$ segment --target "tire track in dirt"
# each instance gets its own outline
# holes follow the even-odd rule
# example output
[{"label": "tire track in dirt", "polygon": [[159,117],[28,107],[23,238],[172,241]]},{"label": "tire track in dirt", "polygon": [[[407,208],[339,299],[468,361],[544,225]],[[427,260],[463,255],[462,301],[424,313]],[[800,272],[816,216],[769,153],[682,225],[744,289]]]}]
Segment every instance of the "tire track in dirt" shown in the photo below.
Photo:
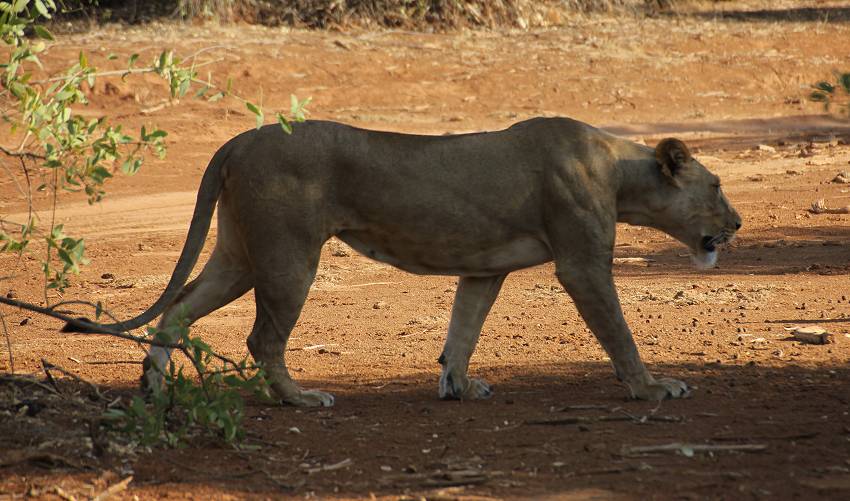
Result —
[{"label": "tire track in dirt", "polygon": [[[82,202],[66,204],[56,209],[56,224],[63,224],[66,233],[77,235],[85,235],[86,240],[93,241],[126,237],[133,234],[147,235],[158,233],[185,233],[188,229],[195,203],[196,191],[180,191],[131,196],[121,195],[108,198],[94,205]],[[9,215],[8,219],[14,221],[26,221],[28,213],[16,213]],[[50,221],[51,215],[50,210],[36,211],[42,222]],[[216,227],[216,217],[212,222],[212,228]]]}]

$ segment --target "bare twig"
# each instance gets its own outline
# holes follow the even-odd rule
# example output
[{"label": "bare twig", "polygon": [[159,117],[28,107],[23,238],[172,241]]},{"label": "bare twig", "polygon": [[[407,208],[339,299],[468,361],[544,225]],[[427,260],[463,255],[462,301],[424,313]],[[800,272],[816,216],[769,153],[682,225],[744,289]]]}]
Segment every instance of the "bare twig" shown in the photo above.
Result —
[{"label": "bare twig", "polygon": [[123,364],[142,365],[144,362],[137,360],[120,360],[98,361],[91,361],[85,360],[81,362],[90,365],[116,365]]},{"label": "bare twig", "polygon": [[10,372],[13,373],[15,372],[14,359],[12,351],[11,339],[4,315],[0,310],[0,323],[3,329],[7,347],[10,368]]},{"label": "bare twig", "polygon": [[77,498],[71,494],[67,492],[59,486],[54,486],[49,489],[49,493],[51,491],[59,497],[67,501],[77,501]]},{"label": "bare twig", "polygon": [[25,384],[37,386],[47,391],[56,394],[60,393],[56,389],[43,383],[32,376],[20,375],[6,375],[0,374],[0,382],[7,382],[17,384]]},{"label": "bare twig", "polygon": [[56,387],[55,380],[50,373],[50,371],[55,370],[76,381],[84,384],[90,387],[94,392],[98,399],[102,399],[104,398],[99,389],[96,385],[59,366],[49,362],[45,359],[41,359],[42,366],[45,373],[53,385]]},{"label": "bare twig", "polygon": [[820,199],[812,203],[810,210],[808,211],[814,214],[846,214],[850,213],[850,206],[846,206],[838,208],[829,208],[827,207],[824,199]]},{"label": "bare twig", "polygon": [[[125,332],[108,329],[101,325],[82,319],[72,317],[56,311],[52,308],[47,308],[32,304],[0,296],[0,304],[5,304],[38,313],[58,319],[82,329],[98,329],[93,335],[107,335],[147,345],[181,350],[186,346],[182,343],[166,342],[140,336],[136,336]],[[211,351],[212,356],[223,362],[239,367],[237,362],[225,356]]]},{"label": "bare twig", "polygon": [[130,482],[133,480],[133,476],[129,476],[117,483],[111,486],[103,492],[94,498],[93,501],[104,501],[108,499],[116,494],[125,490]]},{"label": "bare twig", "polygon": [[[53,192],[51,208],[51,215],[49,235],[52,240],[55,228],[57,202],[58,204],[58,175],[59,169],[53,169],[53,184],[52,188]],[[51,262],[51,245],[47,244],[46,246],[46,256],[44,264],[45,276],[46,280],[49,271]],[[47,283],[46,282],[43,288],[44,296],[44,304],[50,306]]]},{"label": "bare twig", "polygon": [[565,476],[589,476],[598,475],[615,474],[627,472],[652,470],[651,466],[643,462],[637,465],[628,464],[621,466],[617,466],[606,468],[582,470],[576,471],[568,474]]},{"label": "bare twig", "polygon": [[0,145],[0,153],[10,157],[25,158],[43,160],[47,158],[45,156],[27,151],[18,151],[10,150]]},{"label": "bare twig", "polygon": [[678,443],[674,443],[659,445],[641,446],[623,447],[623,454],[628,455],[658,452],[680,452],[686,455],[691,455],[696,452],[718,452],[725,451],[748,452],[761,452],[768,448],[767,444],[733,444],[727,445]]},{"label": "bare twig", "polygon": [[576,410],[606,410],[610,412],[611,410],[608,406],[595,404],[579,404],[577,405],[569,405],[556,409],[556,412],[566,412]]},{"label": "bare twig", "polygon": [[66,313],[68,312],[56,309],[63,306],[73,306],[75,305],[88,306],[94,309],[104,315],[114,322],[119,322],[119,320],[107,310],[89,301],[79,300],[65,300],[53,304],[49,308],[60,313]]},{"label": "bare twig", "polygon": [[644,423],[652,421],[669,423],[674,422],[681,422],[682,418],[678,416],[659,416],[651,415],[643,416],[621,415],[611,415],[607,416],[571,416],[562,418],[538,420],[526,420],[524,424],[531,425],[561,425],[582,424],[598,422],[627,422]]},{"label": "bare twig", "polygon": [[349,458],[341,461],[340,462],[328,465],[321,465],[317,467],[311,468],[306,469],[305,471],[310,474],[326,471],[332,471],[348,467],[352,465],[353,461]]}]

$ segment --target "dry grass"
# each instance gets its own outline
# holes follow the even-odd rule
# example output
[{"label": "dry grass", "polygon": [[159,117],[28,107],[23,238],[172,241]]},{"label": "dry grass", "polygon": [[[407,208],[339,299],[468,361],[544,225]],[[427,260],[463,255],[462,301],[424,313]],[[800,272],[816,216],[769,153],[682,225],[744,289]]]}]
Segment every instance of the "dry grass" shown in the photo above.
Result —
[{"label": "dry grass", "polygon": [[199,18],[226,21],[240,19],[253,23],[268,25],[287,25],[318,29],[343,26],[383,27],[415,29],[448,29],[464,27],[520,27],[561,25],[567,17],[577,12],[601,11],[606,12],[621,10],[634,13],[668,4],[670,0],[179,0],[178,11],[183,18]]}]

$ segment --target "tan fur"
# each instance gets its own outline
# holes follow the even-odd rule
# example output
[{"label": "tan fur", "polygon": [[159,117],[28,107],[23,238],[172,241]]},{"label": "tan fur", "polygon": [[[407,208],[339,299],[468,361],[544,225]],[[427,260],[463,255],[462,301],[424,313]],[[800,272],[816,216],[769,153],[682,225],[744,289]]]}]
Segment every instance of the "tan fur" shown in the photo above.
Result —
[{"label": "tan fur", "polygon": [[[169,305],[160,324],[165,326],[181,311],[188,311],[190,323],[255,288],[258,314],[247,343],[254,358],[265,366],[272,386],[285,402],[303,406],[333,405],[331,394],[302,390],[291,380],[283,358],[286,344],[314,277],[322,244],[335,235],[365,255],[415,273],[459,275],[457,293],[443,353],[439,395],[444,398],[486,398],[492,391],[485,381],[469,378],[466,370],[485,319],[507,273],[554,259],[557,277],[575,301],[576,306],[611,358],[616,373],[636,398],[651,399],[683,396],[687,385],[672,379],[654,379],[644,367],[622,314],[611,273],[616,221],[655,227],[682,241],[699,260],[714,255],[713,246],[731,238],[741,221],[720,190],[718,179],[692,158],[681,141],[665,140],[657,150],[609,135],[583,123],[567,119],[533,119],[497,132],[451,136],[418,136],[369,131],[329,122],[312,121],[296,125],[291,137],[273,125],[242,134],[221,147],[204,176],[187,244],[163,297],[145,313],[118,326],[126,328],[144,324]],[[213,255],[198,278],[182,289],[201,247],[216,199],[219,205],[219,233]],[[147,380],[156,383],[169,355],[165,349],[151,350]],[[181,289],[188,291],[174,302]]]}]

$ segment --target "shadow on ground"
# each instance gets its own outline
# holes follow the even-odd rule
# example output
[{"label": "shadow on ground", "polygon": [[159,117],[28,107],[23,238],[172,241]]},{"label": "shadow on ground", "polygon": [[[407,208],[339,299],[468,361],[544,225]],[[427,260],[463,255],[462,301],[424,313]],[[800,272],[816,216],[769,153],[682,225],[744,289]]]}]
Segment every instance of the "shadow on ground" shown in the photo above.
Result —
[{"label": "shadow on ground", "polygon": [[[33,404],[44,399],[43,409],[33,416],[5,408],[6,417],[0,422],[0,492],[16,494],[60,484],[69,493],[75,484],[91,486],[109,470],[114,478],[134,474],[127,494],[141,497],[194,496],[365,498],[370,497],[452,499],[511,498],[588,499],[666,499],[664,492],[687,498],[776,495],[781,498],[812,499],[847,494],[850,429],[846,426],[850,394],[850,366],[823,367],[698,364],[652,366],[654,373],[680,377],[695,388],[690,399],[654,403],[630,401],[604,363],[567,362],[548,366],[500,366],[475,370],[496,386],[497,394],[488,401],[461,402],[436,400],[434,373],[366,381],[345,374],[335,381],[304,381],[304,385],[334,391],[338,402],[332,409],[296,409],[249,402],[247,425],[248,437],[241,450],[200,439],[190,446],[122,456],[86,447],[75,449],[63,437],[89,436],[91,389],[63,380],[63,397],[48,401],[40,387],[0,383],[0,394],[13,391]],[[675,444],[709,445],[716,450],[672,446],[668,452],[641,452],[633,447]],[[124,387],[100,388],[107,399],[129,395]],[[37,450],[30,460],[9,461],[13,455]],[[63,432],[50,423],[65,420]],[[78,408],[88,409],[71,421]]]},{"label": "shadow on ground", "polygon": [[695,12],[688,14],[697,17],[711,19],[718,19],[751,22],[807,22],[830,23],[845,23],[850,22],[850,7],[838,6],[820,6],[816,7],[794,7],[770,9],[758,9],[752,10],[730,9]]},{"label": "shadow on ground", "polygon": [[[786,226],[773,229],[781,238],[750,237],[745,232],[729,246],[720,250],[717,272],[725,274],[766,275],[778,275],[808,273],[820,275],[845,275],[850,269],[850,227],[826,226]],[[689,258],[687,249],[680,244],[671,242],[668,246],[649,251],[637,248],[617,247],[617,257],[642,257],[654,260],[649,267],[615,266],[615,273],[621,276],[642,276],[679,274],[692,275],[702,275],[714,272],[696,269]]]}]

